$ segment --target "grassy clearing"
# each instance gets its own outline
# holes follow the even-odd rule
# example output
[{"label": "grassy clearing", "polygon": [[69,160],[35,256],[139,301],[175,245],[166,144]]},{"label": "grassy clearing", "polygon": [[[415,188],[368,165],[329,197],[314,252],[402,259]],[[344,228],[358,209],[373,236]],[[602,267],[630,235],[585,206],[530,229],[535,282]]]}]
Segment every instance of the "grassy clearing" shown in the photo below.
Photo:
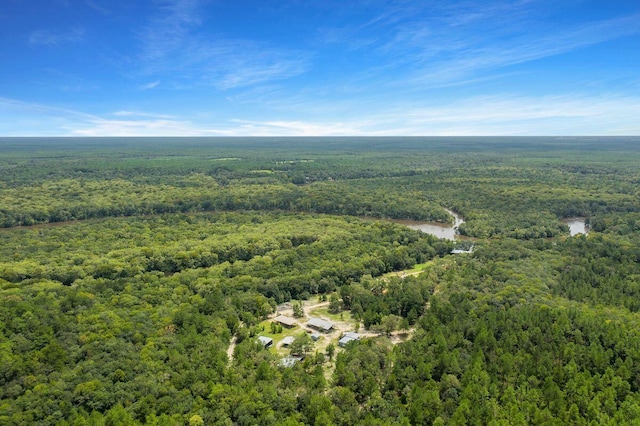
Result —
[{"label": "grassy clearing", "polygon": [[313,309],[308,312],[311,317],[320,317],[327,318],[334,322],[347,322],[351,321],[351,317],[349,311],[343,311],[339,313],[335,314],[330,312],[329,311],[328,307],[324,306]]},{"label": "grassy clearing", "polygon": [[290,336],[297,337],[305,332],[303,328],[299,325],[289,328],[283,327],[283,331],[280,333],[271,333],[271,323],[274,321],[271,319],[267,319],[258,324],[258,328],[264,329],[259,334],[259,335],[272,338],[273,340],[273,345],[269,350],[274,353],[282,355],[283,354],[288,354],[288,349],[278,347],[280,343],[285,337]]},{"label": "grassy clearing", "polygon": [[414,265],[414,267],[410,269],[399,271],[390,272],[383,275],[382,274],[382,278],[398,277],[402,277],[408,275],[416,275],[425,271],[429,266],[433,265],[434,262],[432,260],[427,262],[419,264]]}]

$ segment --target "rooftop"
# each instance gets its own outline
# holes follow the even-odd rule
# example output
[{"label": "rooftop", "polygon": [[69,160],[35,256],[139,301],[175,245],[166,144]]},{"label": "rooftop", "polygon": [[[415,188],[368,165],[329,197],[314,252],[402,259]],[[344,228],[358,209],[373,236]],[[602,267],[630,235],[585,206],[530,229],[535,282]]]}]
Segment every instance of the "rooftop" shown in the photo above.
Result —
[{"label": "rooftop", "polygon": [[268,337],[263,336],[259,336],[258,335],[257,340],[261,345],[265,347],[269,346],[273,343],[273,339]]},{"label": "rooftop", "polygon": [[276,316],[273,320],[289,327],[290,327],[294,326],[296,324],[296,320],[293,318],[282,315]]},{"label": "rooftop", "polygon": [[287,346],[291,345],[294,341],[295,340],[293,336],[287,336],[282,339],[281,344],[283,346]]},{"label": "rooftop", "polygon": [[310,328],[311,327],[325,331],[328,331],[332,329],[334,325],[330,322],[319,318],[310,318],[307,324]]},{"label": "rooftop", "polygon": [[358,333],[354,332],[345,332],[338,342],[338,346],[342,347],[346,346],[349,342],[354,341],[360,340],[361,336]]}]

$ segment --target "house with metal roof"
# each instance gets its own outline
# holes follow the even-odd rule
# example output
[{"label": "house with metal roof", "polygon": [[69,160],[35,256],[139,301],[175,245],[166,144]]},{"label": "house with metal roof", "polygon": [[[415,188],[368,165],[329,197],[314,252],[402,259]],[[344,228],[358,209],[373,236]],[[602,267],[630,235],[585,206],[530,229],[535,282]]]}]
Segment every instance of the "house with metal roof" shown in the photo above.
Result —
[{"label": "house with metal roof", "polygon": [[332,330],[334,326],[334,324],[329,321],[324,320],[319,318],[310,318],[307,324],[308,327],[313,328],[320,331],[327,332]]},{"label": "house with metal roof", "polygon": [[297,321],[293,318],[282,315],[280,315],[276,317],[275,316],[274,321],[284,326],[284,327],[291,328],[295,326]]},{"label": "house with metal roof", "polygon": [[339,347],[345,347],[349,342],[359,340],[361,339],[361,337],[358,333],[354,332],[345,332],[342,336],[338,342]]},{"label": "house with metal roof", "polygon": [[281,342],[281,346],[286,347],[290,346],[294,341],[295,340],[293,336],[287,336],[283,338]]},{"label": "house with metal roof", "polygon": [[262,345],[265,349],[271,347],[273,344],[273,339],[265,336],[258,336],[257,338],[257,342]]}]

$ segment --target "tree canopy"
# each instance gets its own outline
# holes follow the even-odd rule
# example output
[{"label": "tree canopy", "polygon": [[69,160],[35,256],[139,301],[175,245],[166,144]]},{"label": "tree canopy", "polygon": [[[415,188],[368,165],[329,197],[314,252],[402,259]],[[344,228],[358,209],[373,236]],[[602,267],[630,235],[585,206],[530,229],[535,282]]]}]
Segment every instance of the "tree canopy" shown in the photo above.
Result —
[{"label": "tree canopy", "polygon": [[[640,183],[638,144],[628,138],[563,141],[541,138],[464,138],[282,139],[156,139],[128,140],[7,139],[0,139],[0,371],[0,424],[298,425],[563,424],[605,425],[636,424],[640,416]],[[385,219],[409,219],[452,223],[448,208],[466,219],[459,229],[472,253],[451,254],[462,243],[439,239]],[[342,347],[336,342],[343,331],[326,332],[316,343],[302,324],[313,304],[326,319],[354,326],[361,336]],[[270,324],[273,318],[288,302],[299,323],[290,331]],[[583,216],[590,227],[589,235],[570,236],[563,218]],[[276,344],[267,350],[255,341],[260,334],[276,337]],[[289,350],[277,345],[284,335],[296,337]],[[291,351],[293,362],[283,365],[283,357]]]}]

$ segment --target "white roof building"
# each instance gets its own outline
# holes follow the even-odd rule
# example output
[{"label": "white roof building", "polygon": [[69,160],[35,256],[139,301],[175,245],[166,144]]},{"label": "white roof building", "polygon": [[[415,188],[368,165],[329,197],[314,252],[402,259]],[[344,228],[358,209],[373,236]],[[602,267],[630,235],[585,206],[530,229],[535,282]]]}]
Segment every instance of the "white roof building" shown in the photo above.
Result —
[{"label": "white roof building", "polygon": [[345,332],[338,342],[339,347],[344,347],[350,342],[355,340],[359,340],[362,338],[361,337],[358,333],[354,332]]},{"label": "white roof building", "polygon": [[261,344],[262,346],[266,348],[270,347],[273,343],[273,339],[265,336],[258,336],[257,338],[257,342]]},{"label": "white roof building", "polygon": [[307,326],[308,326],[315,329],[326,332],[330,331],[334,326],[331,322],[318,318],[310,318],[308,322],[307,321]]},{"label": "white roof building", "polygon": [[286,347],[292,344],[294,341],[295,340],[293,336],[287,336],[283,338],[281,342],[281,346],[285,346]]},{"label": "white roof building", "polygon": [[296,325],[296,320],[293,318],[282,315],[276,316],[273,320],[287,327],[292,327]]}]

